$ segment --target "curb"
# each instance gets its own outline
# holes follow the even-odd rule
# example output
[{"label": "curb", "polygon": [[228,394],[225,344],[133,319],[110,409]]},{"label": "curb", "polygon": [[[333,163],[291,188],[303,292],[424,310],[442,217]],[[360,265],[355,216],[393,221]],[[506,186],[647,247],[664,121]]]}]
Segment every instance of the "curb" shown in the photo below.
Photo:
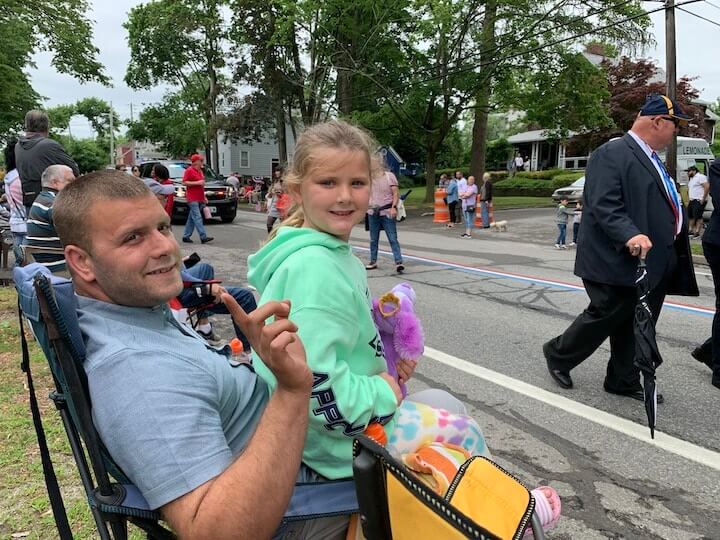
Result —
[{"label": "curb", "polygon": [[692,254],[692,260],[694,265],[696,266],[698,265],[707,267],[708,266],[709,266],[704,256],[705,255],[702,255]]}]

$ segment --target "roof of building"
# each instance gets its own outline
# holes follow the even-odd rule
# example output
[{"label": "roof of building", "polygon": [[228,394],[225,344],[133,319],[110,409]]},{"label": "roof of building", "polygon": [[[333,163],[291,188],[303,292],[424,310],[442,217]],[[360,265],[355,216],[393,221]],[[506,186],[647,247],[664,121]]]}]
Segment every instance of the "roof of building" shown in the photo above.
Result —
[{"label": "roof of building", "polygon": [[[513,135],[507,138],[508,142],[512,144],[518,144],[534,142],[543,141],[553,138],[547,130],[541,129],[543,130],[533,130]],[[572,137],[578,133],[573,131],[569,131],[567,137]]]}]

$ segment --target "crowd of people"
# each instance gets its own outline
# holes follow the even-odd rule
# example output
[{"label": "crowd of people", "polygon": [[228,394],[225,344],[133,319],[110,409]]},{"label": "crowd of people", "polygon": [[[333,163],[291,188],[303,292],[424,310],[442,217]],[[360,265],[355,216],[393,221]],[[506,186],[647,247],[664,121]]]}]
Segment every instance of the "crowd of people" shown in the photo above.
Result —
[{"label": "crowd of people", "polygon": [[[352,476],[352,438],[374,423],[384,427],[388,448],[400,456],[429,441],[450,441],[472,456],[488,451],[481,430],[460,401],[445,391],[432,389],[404,396],[400,387],[414,376],[415,362],[399,361],[396,376],[390,376],[372,313],[367,271],[377,269],[379,232],[385,230],[398,274],[405,270],[396,230],[398,188],[396,176],[381,167],[373,140],[365,131],[340,120],[310,126],[299,136],[290,168],[278,171],[265,193],[268,239],[248,260],[248,280],[261,296],[257,302],[249,290],[213,284],[214,270],[201,262],[187,268],[171,230],[168,197],[174,193],[160,164],[155,166],[154,179],[141,179],[116,170],[97,171],[78,177],[69,163],[50,163],[41,170],[33,202],[28,199],[22,170],[18,162],[5,181],[17,219],[29,214],[25,229],[12,230],[21,243],[42,236],[53,241],[78,295],[78,316],[87,351],[85,366],[96,427],[110,455],[181,538],[234,538],[241,529],[251,538],[346,538],[347,515],[286,523],[281,521],[295,484]],[[614,394],[642,400],[638,368],[634,364],[633,314],[635,305],[634,280],[638,256],[647,259],[652,313],[657,320],[665,294],[698,295],[689,249],[687,220],[675,186],[655,153],[665,147],[686,117],[676,103],[662,95],[649,97],[628,135],[599,147],[588,163],[584,207],[557,206],[558,245],[564,246],[568,219],[574,217],[573,244],[577,243],[575,271],[582,279],[591,303],[563,333],[542,346],[551,378],[564,390],[574,386],[570,373],[609,337],[611,349],[604,389]],[[453,227],[460,207],[465,223],[464,239],[472,236],[477,202],[488,204],[492,199],[492,184],[486,175],[481,187],[458,171],[453,179],[443,178]],[[230,314],[247,358],[230,363],[227,350],[213,347],[212,327],[205,326],[209,312]],[[192,156],[186,184],[192,211],[181,240],[188,242],[195,228],[206,243],[198,196],[191,201],[190,188],[201,189],[202,157]],[[208,284],[198,330],[178,322],[167,303],[186,296],[184,305],[198,307],[197,283]],[[716,314],[711,338],[695,356],[713,369],[712,384],[720,388],[720,313]],[[720,226],[712,221],[703,241],[716,284],[720,284],[720,239]],[[353,254],[349,241],[353,228],[365,218],[370,232],[370,261],[365,265]],[[545,486],[533,494],[548,524],[557,520],[561,504],[554,489]],[[47,117],[33,113],[26,120],[26,141],[47,130]],[[716,160],[710,172],[710,192],[720,189],[720,166]],[[32,145],[24,143],[13,151],[16,162]],[[56,145],[46,146],[53,155],[59,155]],[[428,412],[420,422],[418,407]]]}]

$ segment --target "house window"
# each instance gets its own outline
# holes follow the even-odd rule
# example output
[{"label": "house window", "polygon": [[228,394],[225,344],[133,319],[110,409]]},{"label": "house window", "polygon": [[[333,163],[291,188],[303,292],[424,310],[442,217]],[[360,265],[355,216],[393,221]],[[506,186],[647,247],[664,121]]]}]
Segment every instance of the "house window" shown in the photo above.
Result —
[{"label": "house window", "polygon": [[221,167],[224,168],[225,166],[225,156],[224,151],[221,155]]},{"label": "house window", "polygon": [[249,168],[249,152],[247,151],[241,151],[240,154],[240,167],[243,168]]}]

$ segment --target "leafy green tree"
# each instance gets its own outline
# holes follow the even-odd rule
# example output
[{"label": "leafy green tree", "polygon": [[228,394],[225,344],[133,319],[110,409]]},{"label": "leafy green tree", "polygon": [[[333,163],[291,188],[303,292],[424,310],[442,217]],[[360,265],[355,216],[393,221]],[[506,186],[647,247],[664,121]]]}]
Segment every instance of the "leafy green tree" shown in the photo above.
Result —
[{"label": "leafy green tree", "polygon": [[131,55],[125,78],[126,83],[133,88],[150,88],[159,84],[169,84],[182,90],[176,96],[195,100],[184,108],[196,111],[205,128],[204,147],[212,146],[211,163],[214,167],[220,158],[217,142],[218,116],[217,111],[218,99],[223,89],[221,71],[226,65],[228,30],[223,14],[228,1],[218,0],[157,0],[133,7],[124,26],[128,31],[128,39]]},{"label": "leafy green tree", "polygon": [[195,152],[203,143],[206,139],[206,126],[198,106],[182,92],[167,93],[161,103],[149,106],[142,110],[137,120],[129,124],[127,135],[131,139],[147,141],[158,144],[161,150],[175,157],[185,157]]},{"label": "leafy green tree", "polygon": [[40,97],[33,89],[26,71],[32,64],[32,54],[41,51],[50,51],[52,55],[52,66],[60,72],[71,75],[83,82],[94,81],[109,85],[109,80],[103,71],[103,67],[97,60],[98,49],[92,44],[92,24],[85,14],[90,10],[87,0],[4,0],[0,12],[0,96],[0,139],[20,127],[26,111],[39,105]]}]

